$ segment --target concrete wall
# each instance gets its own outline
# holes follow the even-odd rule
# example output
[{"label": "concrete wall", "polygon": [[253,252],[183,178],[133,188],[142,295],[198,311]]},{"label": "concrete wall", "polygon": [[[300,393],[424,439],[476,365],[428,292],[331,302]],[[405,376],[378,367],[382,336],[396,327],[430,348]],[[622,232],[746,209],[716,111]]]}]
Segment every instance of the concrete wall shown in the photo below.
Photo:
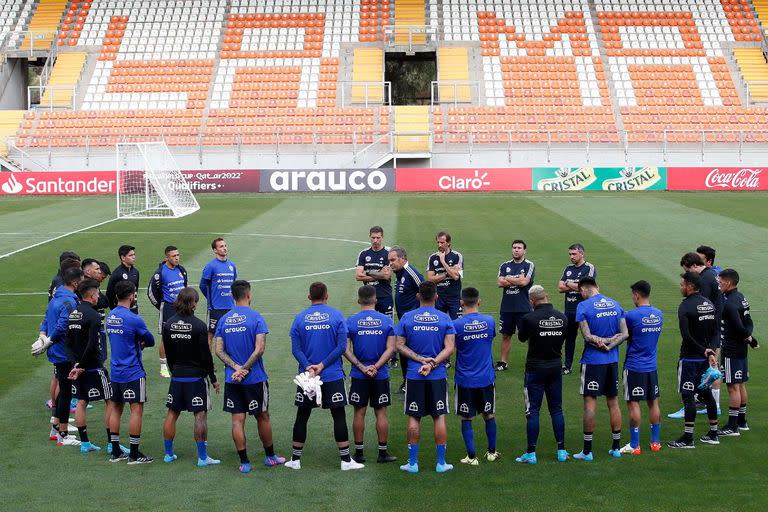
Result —
[{"label": "concrete wall", "polygon": [[0,71],[0,110],[26,110],[27,106],[27,59],[21,59],[9,58]]},{"label": "concrete wall", "polygon": [[[661,146],[634,146],[626,153],[622,148],[610,147],[573,148],[565,145],[553,147],[548,153],[545,148],[533,146],[513,146],[512,152],[502,149],[469,152],[467,148],[455,147],[448,153],[433,153],[432,158],[420,159],[397,158],[396,166],[400,168],[411,167],[459,168],[476,167],[603,167],[648,166],[668,167],[679,166],[738,166],[761,167],[768,165],[768,152],[765,144],[745,144],[740,151],[738,145],[711,145],[703,147],[699,145],[679,145],[668,148],[666,154]],[[197,150],[186,148],[172,148],[178,164],[183,170],[295,169],[322,169],[367,168],[373,165],[392,167],[396,162],[387,158],[385,148],[377,148],[376,152],[360,156],[355,163],[352,152],[315,153],[309,152],[301,153],[295,148],[289,148],[293,153],[258,152],[244,148],[240,153],[234,148],[208,149],[201,155]],[[50,154],[45,150],[29,150],[38,164],[24,165],[30,170],[42,170],[44,166],[54,170],[113,170],[116,164],[115,152],[105,148],[91,151],[87,156],[83,150],[54,148]]]}]

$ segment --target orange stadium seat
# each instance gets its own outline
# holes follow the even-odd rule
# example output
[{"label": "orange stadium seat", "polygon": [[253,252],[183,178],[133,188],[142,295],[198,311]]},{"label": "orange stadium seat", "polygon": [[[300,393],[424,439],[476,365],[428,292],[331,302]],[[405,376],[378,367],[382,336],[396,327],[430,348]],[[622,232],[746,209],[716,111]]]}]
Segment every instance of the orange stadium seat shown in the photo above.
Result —
[{"label": "orange stadium seat", "polygon": [[[395,0],[295,2],[244,0],[192,0],[167,4],[149,0],[72,0],[63,11],[56,42],[63,50],[92,53],[80,79],[76,110],[28,112],[18,130],[18,143],[27,147],[107,146],[121,140],[149,140],[162,138],[171,145],[290,144],[332,144],[370,143],[392,130],[390,107],[342,106],[339,81],[351,68],[343,49],[357,45],[381,48],[396,21]],[[726,59],[732,43],[758,48],[761,28],[747,0],[680,0],[672,12],[659,0],[594,0],[595,16],[587,0],[541,0],[522,3],[505,0],[445,0],[424,3],[424,20],[447,45],[478,48],[478,57],[471,72],[478,91],[468,102],[435,104],[429,117],[435,143],[506,144],[520,142],[619,142],[618,119],[632,142],[698,142],[704,136],[716,142],[765,140],[766,109],[744,104]],[[25,25],[22,0],[9,0],[3,4],[0,24]],[[9,40],[20,46],[23,38],[13,32]]]}]

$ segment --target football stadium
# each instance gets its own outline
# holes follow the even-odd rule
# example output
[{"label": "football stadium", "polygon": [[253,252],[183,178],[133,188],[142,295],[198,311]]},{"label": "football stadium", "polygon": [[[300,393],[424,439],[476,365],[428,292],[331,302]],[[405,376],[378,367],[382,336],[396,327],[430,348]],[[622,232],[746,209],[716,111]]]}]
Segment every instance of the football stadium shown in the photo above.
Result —
[{"label": "football stadium", "polygon": [[768,292],[758,283],[768,231],[765,167],[768,136],[768,0],[1,0],[0,13],[0,429],[1,510],[188,510],[192,509],[441,510],[694,510],[712,506],[765,511],[768,368],[760,346],[768,316]]}]

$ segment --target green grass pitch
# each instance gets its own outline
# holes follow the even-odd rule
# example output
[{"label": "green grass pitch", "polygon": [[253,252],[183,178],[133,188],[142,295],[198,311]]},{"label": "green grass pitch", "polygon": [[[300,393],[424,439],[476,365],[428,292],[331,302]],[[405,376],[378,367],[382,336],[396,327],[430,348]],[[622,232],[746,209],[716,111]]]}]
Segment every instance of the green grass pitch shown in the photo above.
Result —
[{"label": "green grass pitch", "polygon": [[[203,266],[211,257],[210,240],[223,233],[242,277],[254,281],[254,307],[263,312],[270,327],[265,361],[271,384],[271,412],[277,452],[289,457],[296,364],[290,353],[289,327],[294,314],[305,307],[308,284],[317,278],[329,284],[331,305],[350,315],[357,310],[352,268],[373,224],[384,226],[386,245],[400,244],[407,248],[412,263],[423,270],[437,231],[447,229],[465,258],[465,285],[480,288],[483,311],[497,316],[500,293],[494,284],[499,263],[510,258],[510,240],[521,237],[529,243],[528,257],[537,264],[536,282],[545,286],[559,308],[563,297],[554,292],[571,243],[583,242],[589,260],[597,266],[602,291],[630,308],[629,284],[642,277],[653,284],[652,302],[664,310],[666,322],[660,345],[659,368],[662,397],[662,441],[678,437],[682,430],[681,420],[668,420],[665,415],[681,405],[675,388],[679,335],[676,324],[680,255],[702,243],[717,247],[719,265],[736,268],[742,275],[742,290],[751,301],[758,338],[766,331],[768,292],[763,284],[768,215],[764,193],[708,193],[404,195],[199,195],[202,211],[180,220],[116,221],[0,259],[0,476],[0,509],[9,510],[230,510],[675,510],[721,507],[737,510],[765,510],[766,424],[768,417],[767,365],[761,350],[750,352],[749,417],[752,431],[715,447],[699,443],[692,451],[664,450],[616,460],[609,458],[610,432],[605,404],[598,409],[594,463],[554,463],[555,447],[546,407],[542,412],[538,467],[516,466],[513,459],[526,448],[522,380],[526,347],[514,341],[510,370],[498,376],[497,387],[500,462],[465,468],[457,462],[464,454],[458,418],[450,416],[448,458],[457,468],[444,476],[435,474],[431,421],[423,421],[422,474],[406,475],[394,465],[372,465],[352,474],[340,472],[328,412],[314,411],[300,472],[259,466],[249,475],[239,475],[227,416],[218,395],[209,418],[209,450],[223,465],[198,470],[190,414],[181,416],[176,444],[179,459],[171,465],[163,464],[162,424],[168,382],[159,378],[156,348],[144,351],[150,389],[142,438],[143,450],[157,459],[153,465],[135,467],[109,464],[104,453],[82,456],[77,449],[59,448],[47,439],[49,415],[44,408],[51,368],[44,358],[32,358],[28,353],[45,306],[45,291],[63,249],[117,264],[116,249],[122,242],[136,245],[143,286],[160,261],[165,244],[178,245],[192,284],[197,284]],[[114,198],[4,198],[0,203],[0,255],[114,217]],[[565,378],[564,401],[568,450],[581,450],[581,401],[576,374]],[[392,395],[390,449],[401,460],[406,459],[405,422],[399,397]],[[89,414],[89,431],[95,444],[105,445],[100,403]],[[263,455],[254,420],[247,427],[251,460],[257,464]],[[153,331],[158,315],[141,291],[140,310]],[[369,459],[375,459],[375,436],[370,412],[365,445]],[[485,439],[481,420],[475,422],[477,451],[485,451]],[[644,419],[641,444],[647,448],[649,429]],[[706,421],[700,415],[696,434],[704,434]],[[625,407],[623,443],[629,438]],[[723,390],[720,405],[727,408],[727,392]]]}]

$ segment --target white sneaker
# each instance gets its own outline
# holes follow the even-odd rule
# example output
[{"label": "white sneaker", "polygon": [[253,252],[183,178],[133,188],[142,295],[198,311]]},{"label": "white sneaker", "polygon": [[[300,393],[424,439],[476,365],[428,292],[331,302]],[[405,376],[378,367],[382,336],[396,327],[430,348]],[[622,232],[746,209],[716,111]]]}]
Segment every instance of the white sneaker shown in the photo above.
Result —
[{"label": "white sneaker", "polygon": [[77,438],[73,436],[68,435],[65,437],[60,437],[56,444],[59,446],[80,446],[81,442]]},{"label": "white sneaker", "polygon": [[635,448],[632,447],[630,442],[620,449],[620,453],[625,454],[632,454],[635,452]]},{"label": "white sneaker", "polygon": [[77,427],[74,425],[70,423],[68,425],[68,433],[77,433],[78,431]]},{"label": "white sneaker", "polygon": [[299,460],[291,460],[286,462],[285,462],[284,466],[288,468],[296,470],[300,470],[301,468],[301,461]]},{"label": "white sneaker", "polygon": [[341,470],[344,471],[361,469],[365,467],[364,464],[360,464],[352,459],[349,461],[341,461]]}]

